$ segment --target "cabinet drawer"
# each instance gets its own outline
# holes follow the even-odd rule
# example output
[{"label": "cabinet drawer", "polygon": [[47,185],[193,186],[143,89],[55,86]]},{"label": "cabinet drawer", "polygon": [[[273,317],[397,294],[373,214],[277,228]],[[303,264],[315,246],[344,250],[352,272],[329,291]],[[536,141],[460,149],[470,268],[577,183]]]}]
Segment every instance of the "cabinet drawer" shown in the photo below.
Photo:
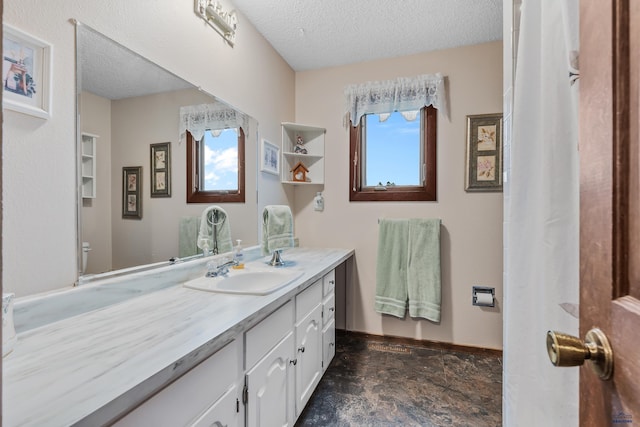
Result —
[{"label": "cabinet drawer", "polygon": [[245,368],[250,368],[280,341],[288,332],[292,330],[293,320],[293,303],[290,301],[284,305],[245,333],[246,350],[245,363]]},{"label": "cabinet drawer", "polygon": [[320,279],[296,296],[296,322],[301,320],[316,306],[322,302],[322,279]]},{"label": "cabinet drawer", "polygon": [[326,296],[330,293],[334,291],[335,287],[335,270],[332,270],[325,275],[324,275],[322,280],[323,282],[323,295]]},{"label": "cabinet drawer", "polygon": [[326,296],[323,302],[323,325],[326,325],[327,323],[335,318],[335,294],[331,293],[330,295]]},{"label": "cabinet drawer", "polygon": [[185,425],[201,414],[229,390],[231,385],[236,382],[240,374],[239,368],[242,348],[239,339],[230,343],[139,406],[114,425],[120,427],[149,425],[170,427],[180,425]]}]

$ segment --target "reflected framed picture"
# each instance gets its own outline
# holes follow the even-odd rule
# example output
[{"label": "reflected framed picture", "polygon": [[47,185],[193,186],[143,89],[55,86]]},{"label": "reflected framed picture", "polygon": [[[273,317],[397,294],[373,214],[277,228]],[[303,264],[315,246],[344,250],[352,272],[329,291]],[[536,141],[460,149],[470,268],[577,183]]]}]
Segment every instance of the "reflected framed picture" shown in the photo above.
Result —
[{"label": "reflected framed picture", "polygon": [[123,167],[123,191],[122,214],[122,218],[137,219],[142,219],[142,166],[137,166],[135,167]]},{"label": "reflected framed picture", "polygon": [[280,149],[277,145],[273,144],[265,139],[262,139],[261,160],[261,171],[275,175],[279,175],[280,169]]},{"label": "reflected framed picture", "polygon": [[151,186],[150,197],[171,197],[171,173],[170,142],[164,143],[150,144],[150,180]]},{"label": "reflected framed picture", "polygon": [[7,24],[3,24],[3,107],[15,111],[48,120],[51,114],[52,54],[52,45]]},{"label": "reflected framed picture", "polygon": [[481,192],[502,191],[502,173],[503,169],[502,152],[502,142],[503,118],[502,114],[486,114],[482,115],[467,115],[467,137],[465,191],[470,192]]}]

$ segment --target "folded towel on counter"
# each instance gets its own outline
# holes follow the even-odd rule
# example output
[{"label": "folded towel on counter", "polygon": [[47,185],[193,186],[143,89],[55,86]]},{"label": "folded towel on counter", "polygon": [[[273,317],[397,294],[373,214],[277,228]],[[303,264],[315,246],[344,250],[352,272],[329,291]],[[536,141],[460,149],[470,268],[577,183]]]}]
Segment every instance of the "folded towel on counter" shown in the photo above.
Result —
[{"label": "folded towel on counter", "polygon": [[197,243],[198,248],[215,253],[220,253],[231,252],[233,248],[233,244],[231,238],[231,233],[229,221],[226,211],[219,206],[213,205],[208,207],[202,212],[200,220],[200,225]]},{"label": "folded towel on counter", "polygon": [[440,238],[441,219],[410,219],[408,223],[408,234],[407,283],[409,306],[409,316],[414,317],[421,317],[436,322],[440,322],[441,292]]},{"label": "folded towel on counter", "polygon": [[407,300],[407,265],[406,261],[408,257],[408,221],[403,219],[380,219],[377,254],[375,310],[380,313],[392,315],[401,318],[405,317]]},{"label": "folded towel on counter", "polygon": [[198,217],[181,217],[179,224],[179,252],[178,257],[180,258],[192,256],[201,253],[197,245],[197,241],[199,232],[200,218]]},{"label": "folded towel on counter", "polygon": [[262,254],[267,255],[271,254],[276,250],[293,247],[294,246],[293,223],[293,218],[289,206],[285,205],[267,205],[263,211],[262,248]]},{"label": "folded towel on counter", "polygon": [[401,318],[405,317],[408,301],[410,317],[421,317],[436,322],[440,322],[441,284],[440,257],[440,219],[381,219],[380,224],[377,255],[375,310],[380,313],[392,315]]}]

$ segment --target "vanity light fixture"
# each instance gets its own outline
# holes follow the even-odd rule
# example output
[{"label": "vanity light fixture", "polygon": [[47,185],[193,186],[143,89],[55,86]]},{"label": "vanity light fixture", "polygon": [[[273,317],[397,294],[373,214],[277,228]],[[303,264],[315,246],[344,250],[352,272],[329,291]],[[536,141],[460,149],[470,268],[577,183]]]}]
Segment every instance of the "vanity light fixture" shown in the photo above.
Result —
[{"label": "vanity light fixture", "polygon": [[224,40],[232,46],[234,45],[236,28],[237,28],[237,16],[235,10],[225,11],[219,1],[205,0],[195,0],[195,13],[205,21],[224,38]]}]

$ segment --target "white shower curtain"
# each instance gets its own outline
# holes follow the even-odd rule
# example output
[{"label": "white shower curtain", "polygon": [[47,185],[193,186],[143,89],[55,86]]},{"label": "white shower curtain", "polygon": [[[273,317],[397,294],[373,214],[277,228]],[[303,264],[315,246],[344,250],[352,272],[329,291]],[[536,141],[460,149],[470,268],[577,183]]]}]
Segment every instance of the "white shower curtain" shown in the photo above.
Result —
[{"label": "white shower curtain", "polygon": [[579,197],[577,134],[578,114],[578,86],[572,68],[578,46],[578,0],[523,0],[514,89],[512,140],[507,142],[511,160],[505,187],[505,268],[503,418],[504,426],[578,426],[578,368],[554,368],[548,358],[545,345],[546,332],[551,329],[578,335],[578,320],[568,312],[577,306],[579,299],[579,247],[578,243]]}]

